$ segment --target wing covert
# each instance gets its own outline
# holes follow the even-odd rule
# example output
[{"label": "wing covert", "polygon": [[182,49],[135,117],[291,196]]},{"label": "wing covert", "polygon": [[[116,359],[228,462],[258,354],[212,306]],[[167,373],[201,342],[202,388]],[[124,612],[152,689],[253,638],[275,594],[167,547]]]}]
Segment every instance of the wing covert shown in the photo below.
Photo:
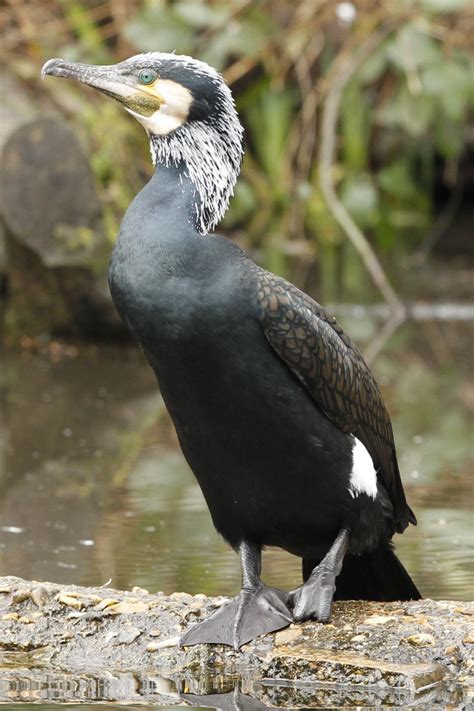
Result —
[{"label": "wing covert", "polygon": [[409,521],[417,522],[407,504],[398,468],[391,422],[378,386],[360,351],[335,320],[316,302],[284,279],[257,267],[257,296],[260,308],[261,323],[267,340],[279,356],[304,385],[318,406],[333,423],[343,432],[353,434],[363,443],[371,456],[393,504],[398,530],[403,530]]}]

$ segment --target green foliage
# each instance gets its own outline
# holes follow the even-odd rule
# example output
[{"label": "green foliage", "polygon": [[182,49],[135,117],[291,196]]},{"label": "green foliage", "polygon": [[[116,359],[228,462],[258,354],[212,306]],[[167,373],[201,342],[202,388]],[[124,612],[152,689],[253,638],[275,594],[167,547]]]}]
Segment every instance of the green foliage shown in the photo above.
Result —
[{"label": "green foliage", "polygon": [[111,57],[106,45],[103,40],[100,30],[95,22],[91,20],[84,7],[84,3],[66,0],[61,0],[61,6],[71,29],[80,42],[68,45],[66,54],[71,61],[87,61],[90,63],[98,63],[110,61]]},{"label": "green foliage", "polygon": [[370,119],[371,109],[368,97],[364,93],[360,82],[354,79],[347,87],[343,98],[341,116],[341,129],[342,151],[345,168],[351,171],[360,171],[367,168],[370,151]]},{"label": "green foliage", "polygon": [[469,7],[470,3],[470,0],[419,0],[422,8],[435,13],[449,13]]},{"label": "green foliage", "polygon": [[345,206],[360,225],[367,227],[374,224],[377,214],[379,195],[375,184],[370,174],[353,172],[349,174],[342,184],[341,189],[341,198]]},{"label": "green foliage", "polygon": [[127,25],[125,33],[130,42],[134,44],[140,51],[156,51],[158,47],[162,52],[171,52],[184,53],[188,51],[193,36],[192,29],[176,12],[164,11],[163,3],[159,3],[150,7],[146,7]]},{"label": "green foliage", "polygon": [[[448,57],[441,43],[429,34],[429,25],[416,19],[406,21],[392,37],[375,51],[346,88],[341,109],[341,130],[343,177],[340,187],[341,199],[359,226],[373,234],[380,249],[390,251],[394,249],[413,250],[429,228],[433,218],[433,174],[436,155],[453,160],[460,155],[464,142],[464,126],[473,103],[474,75],[472,60],[465,51],[452,51]],[[375,171],[370,164],[374,154],[373,131],[383,131],[384,141],[378,143],[378,163],[383,162]],[[384,87],[389,87],[388,96],[380,102],[375,91],[383,93]]]},{"label": "green foliage", "polygon": [[397,72],[398,84],[391,98],[377,113],[377,119],[382,126],[390,128],[396,127],[412,137],[433,140],[431,133],[434,130],[435,148],[443,153],[446,142],[436,143],[437,130],[438,126],[456,126],[459,132],[466,120],[468,109],[474,105],[474,67],[472,59],[468,54],[460,51],[453,51],[449,57],[445,55],[442,45],[416,27],[413,23],[405,26],[397,33],[385,50],[392,68]]},{"label": "green foliage", "polygon": [[139,174],[140,161],[136,158],[147,149],[147,141],[144,132],[136,132],[134,124],[118,105],[112,102],[102,102],[93,105],[85,104],[81,116],[81,122],[91,149],[90,157],[91,167],[101,187],[101,193],[104,197],[103,208],[105,234],[110,242],[114,243],[122,216],[136,193],[140,189],[142,181]]},{"label": "green foliage", "polygon": [[125,36],[141,51],[156,51],[184,53],[198,56],[219,69],[223,69],[231,57],[256,55],[274,28],[271,17],[257,5],[249,7],[243,16],[235,17],[238,3],[234,2],[226,3],[185,0],[171,4],[163,0],[158,0],[145,5],[125,27]]},{"label": "green foliage", "polygon": [[[354,25],[337,28],[333,2],[283,4],[275,0],[252,3],[239,0],[141,0],[120,20],[113,2],[96,5],[78,1],[52,0],[45,8],[58,6],[69,35],[54,46],[54,52],[80,61],[110,63],[133,51],[161,51],[191,54],[217,67],[229,78],[246,131],[246,151],[241,179],[222,228],[238,232],[266,265],[287,273],[293,265],[317,253],[326,285],[333,294],[361,267],[353,250],[340,248],[347,240],[321,196],[318,171],[321,108],[337,75],[338,59],[351,58],[372,33],[389,21],[395,28],[350,78],[344,89],[337,122],[337,149],[332,173],[337,192],[348,212],[389,263],[416,250],[435,220],[434,192],[435,168],[442,159],[454,167],[463,150],[469,114],[474,106],[474,68],[467,19],[469,0],[407,0],[401,4],[383,0],[378,20],[369,1],[357,3]],[[105,190],[107,232],[111,239],[116,233],[120,216],[150,167],[145,135],[112,103],[87,100],[77,118],[90,145],[92,168]],[[117,35],[106,31],[108,21],[113,22]]]},{"label": "green foliage", "polygon": [[275,91],[269,84],[263,84],[246,96],[246,100],[240,102],[244,118],[245,117],[252,149],[257,159],[258,163],[270,186],[278,195],[281,191],[281,183],[283,175],[285,151],[289,132],[292,124],[295,108],[295,98],[292,90],[283,90]]}]

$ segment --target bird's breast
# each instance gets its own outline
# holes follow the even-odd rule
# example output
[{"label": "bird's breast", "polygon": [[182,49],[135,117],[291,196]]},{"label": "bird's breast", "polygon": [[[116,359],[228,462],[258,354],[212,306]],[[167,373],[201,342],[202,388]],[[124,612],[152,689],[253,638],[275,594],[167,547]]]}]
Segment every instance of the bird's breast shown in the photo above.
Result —
[{"label": "bird's breast", "polygon": [[228,344],[230,339],[252,318],[255,307],[232,264],[225,260],[217,265],[215,260],[206,258],[206,243],[202,243],[201,252],[170,254],[160,248],[146,255],[122,249],[120,243],[114,251],[109,270],[109,281],[112,297],[118,311],[153,363],[172,361],[178,357],[186,361],[198,358],[199,353],[208,349],[208,357],[223,343]]}]

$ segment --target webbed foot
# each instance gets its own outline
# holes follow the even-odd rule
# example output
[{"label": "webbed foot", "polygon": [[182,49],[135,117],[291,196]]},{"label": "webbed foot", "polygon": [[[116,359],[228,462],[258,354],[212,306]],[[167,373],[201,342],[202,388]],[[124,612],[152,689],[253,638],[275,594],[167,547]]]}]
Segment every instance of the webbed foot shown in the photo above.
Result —
[{"label": "webbed foot", "polygon": [[336,576],[334,571],[329,571],[321,564],[314,569],[314,570],[307,582],[302,586],[294,590],[289,593],[289,603],[293,610],[294,621],[299,622],[311,619],[321,622],[329,622],[331,614],[332,603],[335,590],[335,580]]},{"label": "webbed foot", "polygon": [[179,646],[189,646],[198,644],[213,643],[225,644],[231,646],[236,650],[258,636],[281,629],[289,625],[294,620],[288,606],[288,594],[278,589],[270,587],[261,582],[257,587],[250,589],[243,589],[238,596],[225,604],[207,619],[198,623],[182,636]]},{"label": "webbed foot", "polygon": [[349,545],[350,533],[349,528],[342,528],[328,552],[321,562],[314,568],[310,576],[302,586],[289,593],[289,603],[293,610],[293,617],[296,622],[312,619],[321,622],[329,622],[334,594],[336,587],[335,580],[341,571],[344,558]]}]

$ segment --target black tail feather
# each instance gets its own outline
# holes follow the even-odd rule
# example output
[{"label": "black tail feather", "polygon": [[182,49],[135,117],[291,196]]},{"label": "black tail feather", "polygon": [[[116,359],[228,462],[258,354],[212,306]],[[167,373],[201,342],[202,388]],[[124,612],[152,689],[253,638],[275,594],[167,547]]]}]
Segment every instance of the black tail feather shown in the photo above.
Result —
[{"label": "black tail feather", "polygon": [[[346,554],[341,572],[336,579],[336,588],[334,600],[357,600],[388,601],[421,599],[421,595],[407,572],[391,547],[386,546],[361,555]],[[303,577],[305,582],[318,561],[303,559]]]}]

